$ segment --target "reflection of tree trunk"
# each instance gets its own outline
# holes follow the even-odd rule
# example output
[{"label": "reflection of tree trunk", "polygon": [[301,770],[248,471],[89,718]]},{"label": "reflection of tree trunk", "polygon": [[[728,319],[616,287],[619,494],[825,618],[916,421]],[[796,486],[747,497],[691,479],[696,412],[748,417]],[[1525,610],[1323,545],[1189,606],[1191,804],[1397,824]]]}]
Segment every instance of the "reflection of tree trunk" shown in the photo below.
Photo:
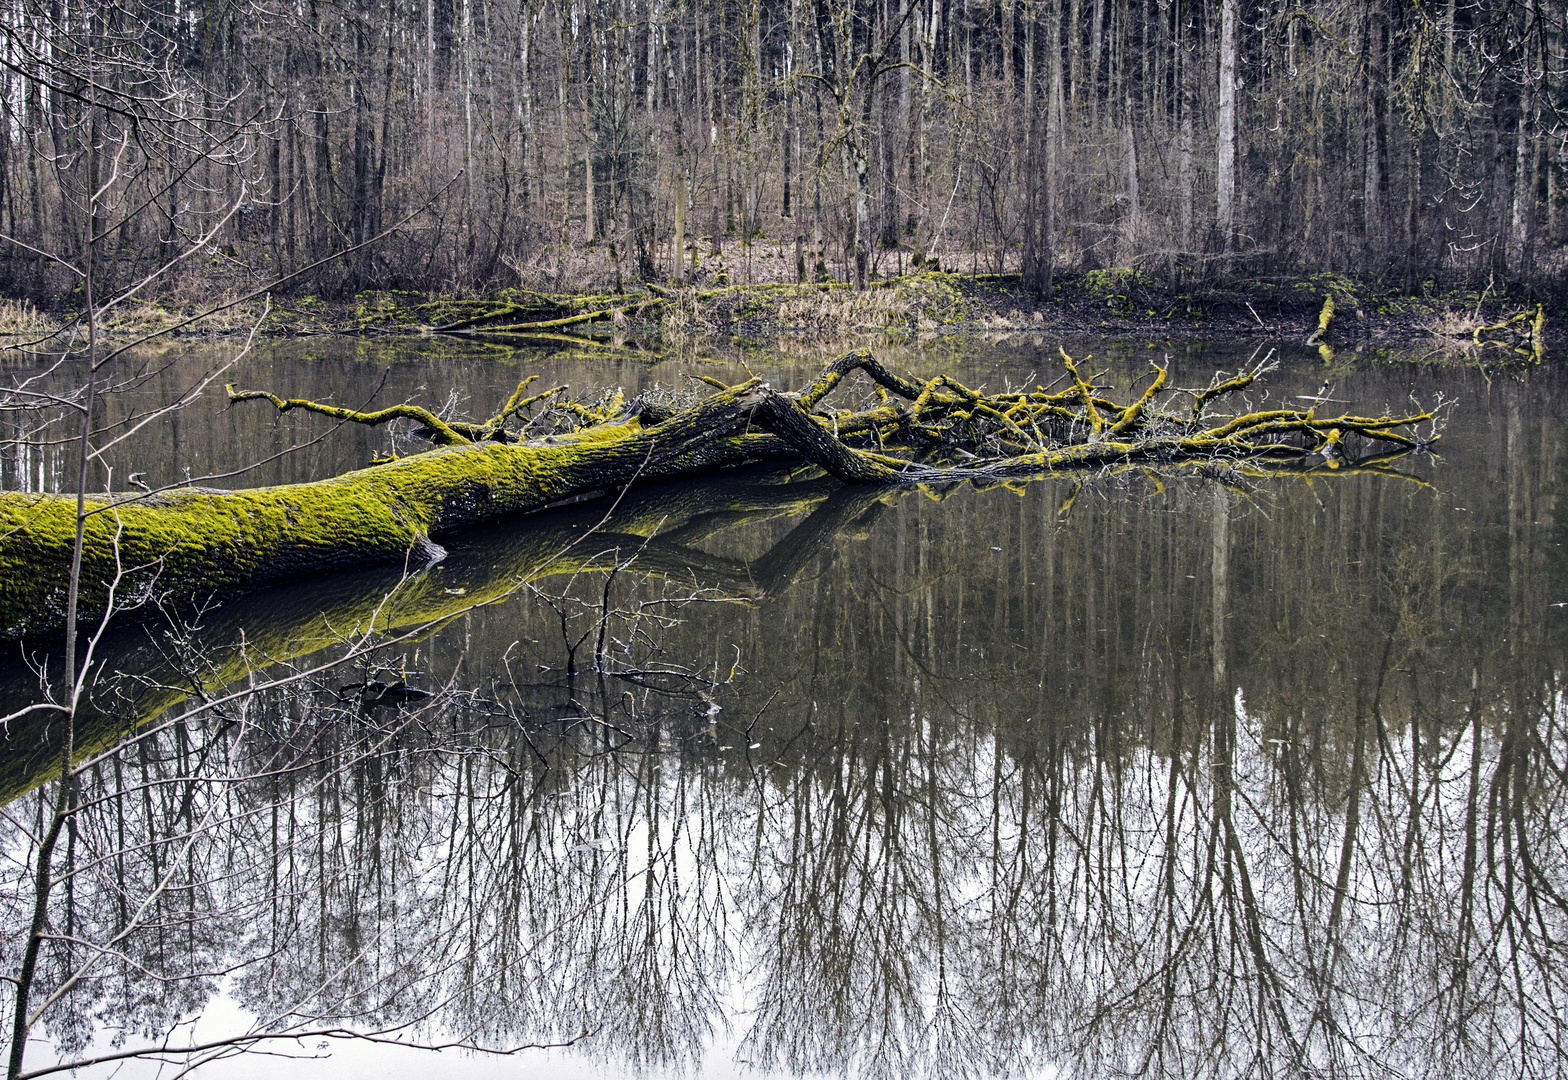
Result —
[{"label": "reflection of tree trunk", "polygon": [[1229,695],[1226,677],[1226,656],[1225,623],[1228,607],[1228,504],[1229,496],[1225,488],[1216,486],[1212,495],[1211,538],[1211,576],[1212,604],[1211,651],[1215,694],[1228,699]]},{"label": "reflection of tree trunk", "polygon": [[[1331,909],[1326,932],[1325,953],[1325,968],[1321,977],[1324,986],[1332,983],[1336,963],[1342,951],[1339,929],[1350,884],[1360,820],[1361,794],[1364,782],[1366,729],[1367,723],[1363,708],[1358,705],[1353,742],[1351,770],[1346,800],[1345,823]],[[1385,649],[1383,668],[1386,668],[1391,649]]]}]

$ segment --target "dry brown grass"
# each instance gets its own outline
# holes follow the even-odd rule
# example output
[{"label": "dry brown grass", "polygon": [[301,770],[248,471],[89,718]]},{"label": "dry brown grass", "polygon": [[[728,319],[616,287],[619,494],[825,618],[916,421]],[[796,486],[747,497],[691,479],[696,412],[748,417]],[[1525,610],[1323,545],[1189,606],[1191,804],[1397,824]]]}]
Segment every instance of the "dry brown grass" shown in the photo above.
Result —
[{"label": "dry brown grass", "polygon": [[9,337],[35,338],[54,333],[59,329],[59,322],[40,313],[29,300],[12,300],[0,298],[0,336]]}]

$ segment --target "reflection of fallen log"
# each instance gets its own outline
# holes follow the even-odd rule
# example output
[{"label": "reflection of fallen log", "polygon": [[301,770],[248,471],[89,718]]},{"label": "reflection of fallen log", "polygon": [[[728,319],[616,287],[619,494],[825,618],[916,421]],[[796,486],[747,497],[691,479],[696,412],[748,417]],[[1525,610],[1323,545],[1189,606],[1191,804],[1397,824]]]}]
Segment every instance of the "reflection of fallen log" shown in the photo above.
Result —
[{"label": "reflection of fallen log", "polygon": [[[464,531],[440,565],[408,575],[399,565],[380,564],[256,592],[200,613],[198,628],[127,625],[111,630],[95,648],[98,670],[115,678],[101,679],[77,713],[76,745],[80,757],[112,743],[130,728],[149,723],[196,693],[212,698],[253,671],[315,655],[338,658],[355,643],[396,635],[420,639],[471,611],[506,600],[524,586],[587,571],[615,569],[700,589],[711,598],[751,603],[783,594],[815,560],[831,555],[841,538],[865,539],[889,501],[917,489],[908,486],[848,486],[826,476],[802,479],[795,470],[740,470],[703,482],[648,485],[517,521],[498,522]],[[59,767],[58,725],[13,720],[6,755],[0,755],[0,805],[54,774]],[[1128,465],[1157,484],[1180,477],[1239,484],[1248,478],[1327,475],[1327,462],[1309,458],[1265,469],[1244,462],[1236,469],[1219,469],[1207,462],[1163,469]],[[32,652],[26,664],[15,650],[0,659],[0,716],[40,699],[38,668],[57,674],[63,669],[60,656]],[[704,551],[701,545],[726,531],[781,518],[800,519],[766,553],[748,560]],[[1365,472],[1408,479],[1381,458],[1345,462],[1338,475]],[[938,500],[971,485],[956,483],[918,488]],[[540,698],[530,715],[551,716]],[[567,700],[553,689],[546,696],[560,704]]]},{"label": "reflection of fallen log", "polygon": [[1544,305],[1538,305],[1534,311],[1524,308],[1494,324],[1477,325],[1470,335],[1475,345],[1495,345],[1510,348],[1517,354],[1539,361],[1544,353],[1544,333],[1546,321]]},{"label": "reflection of fallen log", "polygon": [[[605,523],[607,500],[591,501],[516,523],[498,523],[468,531],[438,567],[409,575],[396,566],[376,566],[257,592],[202,613],[197,631],[177,627],[173,635],[150,624],[112,629],[94,650],[100,671],[117,678],[103,679],[78,711],[75,741],[80,755],[114,742],[125,730],[148,723],[196,693],[212,696],[253,670],[369,640],[372,635],[425,635],[472,610],[506,600],[527,584],[592,570],[622,569],[701,588],[717,597],[748,602],[781,592],[809,560],[831,550],[833,542],[890,493],[848,488],[827,478],[789,483],[789,474],[744,471],[723,482],[645,486],[618,498],[611,523]],[[6,755],[0,755],[0,806],[55,772],[59,767],[58,725],[12,721]],[[806,517],[773,551],[749,561],[703,551],[693,545],[728,529],[803,513]],[[0,661],[0,716],[39,700],[39,668],[56,673],[64,669],[59,657],[32,653],[27,663],[14,651]]]},{"label": "reflection of fallen log", "polygon": [[[561,401],[557,390],[527,397],[524,382],[497,416],[482,424],[458,425],[411,405],[363,414],[256,391],[231,391],[232,400],[267,399],[280,409],[305,409],[371,425],[402,417],[422,423],[443,446],[427,452],[314,483],[235,491],[196,489],[89,497],[81,593],[86,610],[153,597],[188,598],[231,595],[370,562],[418,568],[443,556],[437,540],[516,513],[540,510],[586,493],[624,488],[636,482],[693,476],[748,462],[791,461],[815,465],[845,483],[883,485],[991,481],[1129,460],[1341,458],[1351,438],[1404,449],[1421,445],[1412,428],[1432,415],[1317,418],[1313,411],[1272,410],[1211,418],[1214,403],[1253,384],[1263,367],[1187,392],[1179,408],[1169,407],[1165,368],[1133,402],[1116,404],[1063,353],[1069,386],[985,395],[945,376],[918,383],[897,377],[860,349],[838,359],[797,395],[777,392],[755,378],[680,409],[645,401],[624,404],[618,395],[594,407]],[[63,624],[76,515],[75,497],[0,493],[0,632],[16,637],[51,633]],[[549,398],[577,429],[521,441],[505,427],[528,407]],[[823,401],[856,369],[870,378],[878,398],[861,408],[825,409]]]}]

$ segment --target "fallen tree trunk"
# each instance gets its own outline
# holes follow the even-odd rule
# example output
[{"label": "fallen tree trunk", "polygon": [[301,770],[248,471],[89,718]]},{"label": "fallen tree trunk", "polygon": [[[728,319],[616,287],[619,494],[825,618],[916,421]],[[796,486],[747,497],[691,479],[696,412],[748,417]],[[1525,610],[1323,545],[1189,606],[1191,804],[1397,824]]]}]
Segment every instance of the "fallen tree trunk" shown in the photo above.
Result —
[{"label": "fallen tree trunk", "polygon": [[665,302],[665,297],[652,292],[630,296],[618,295],[594,296],[548,296],[519,290],[520,295],[531,297],[532,303],[478,301],[445,303],[426,307],[443,309],[449,313],[464,312],[463,317],[440,325],[429,327],[435,333],[469,333],[482,328],[485,332],[504,333],[521,333],[610,319],[622,327],[626,321],[625,308],[632,307],[640,314],[656,309]]},{"label": "fallen tree trunk", "polygon": [[[740,463],[793,460],[815,465],[847,484],[899,484],[990,481],[1139,458],[1169,461],[1197,457],[1264,461],[1318,454],[1330,468],[1340,463],[1346,438],[1357,434],[1380,448],[1412,449],[1422,443],[1409,429],[1433,415],[1317,418],[1312,411],[1273,410],[1209,419],[1212,404],[1253,384],[1265,366],[1190,392],[1186,408],[1165,408],[1167,371],[1161,368],[1141,396],[1127,405],[1115,403],[1063,353],[1069,387],[984,395],[944,376],[918,384],[891,374],[862,349],[838,358],[799,394],[783,394],[754,379],[676,411],[643,401],[623,408],[618,396],[597,409],[558,401],[558,390],[523,399],[526,380],[498,416],[481,425],[451,425],[414,406],[362,414],[230,388],[232,400],[267,399],[280,409],[305,408],[372,425],[399,417],[420,420],[446,446],[318,482],[236,491],[187,488],[89,497],[80,594],[84,612],[100,612],[153,597],[192,598],[230,595],[371,562],[426,566],[441,557],[440,536],[505,516],[543,509],[566,499],[648,480],[697,475]],[[0,633],[13,638],[54,633],[63,624],[76,512],[75,496],[0,493]],[[581,425],[569,433],[533,438],[501,430],[526,402],[546,401]],[[871,378],[878,399],[859,409],[824,410],[820,404],[855,369]]]}]

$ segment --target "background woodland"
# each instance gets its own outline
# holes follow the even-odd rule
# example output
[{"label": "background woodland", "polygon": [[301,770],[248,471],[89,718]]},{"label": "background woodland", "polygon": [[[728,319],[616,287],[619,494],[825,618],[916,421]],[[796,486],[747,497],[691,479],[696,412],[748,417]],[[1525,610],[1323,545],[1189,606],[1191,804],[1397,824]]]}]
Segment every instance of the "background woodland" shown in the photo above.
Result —
[{"label": "background woodland", "polygon": [[[1126,266],[1176,287],[1201,280],[1345,271],[1412,291],[1519,284],[1549,296],[1563,290],[1565,0],[776,0],[163,0],[126,6],[59,0],[7,0],[0,43],[0,293],[70,307],[87,257],[107,294],[149,277],[161,292],[255,286],[361,244],[352,254],[294,279],[289,288],[332,296],[367,290],[459,291],[711,277],[719,251],[733,276],[868,281],[936,261],[947,270],[1015,273],[1043,293],[1057,274]],[[412,221],[383,242],[365,244],[411,214]]]}]

